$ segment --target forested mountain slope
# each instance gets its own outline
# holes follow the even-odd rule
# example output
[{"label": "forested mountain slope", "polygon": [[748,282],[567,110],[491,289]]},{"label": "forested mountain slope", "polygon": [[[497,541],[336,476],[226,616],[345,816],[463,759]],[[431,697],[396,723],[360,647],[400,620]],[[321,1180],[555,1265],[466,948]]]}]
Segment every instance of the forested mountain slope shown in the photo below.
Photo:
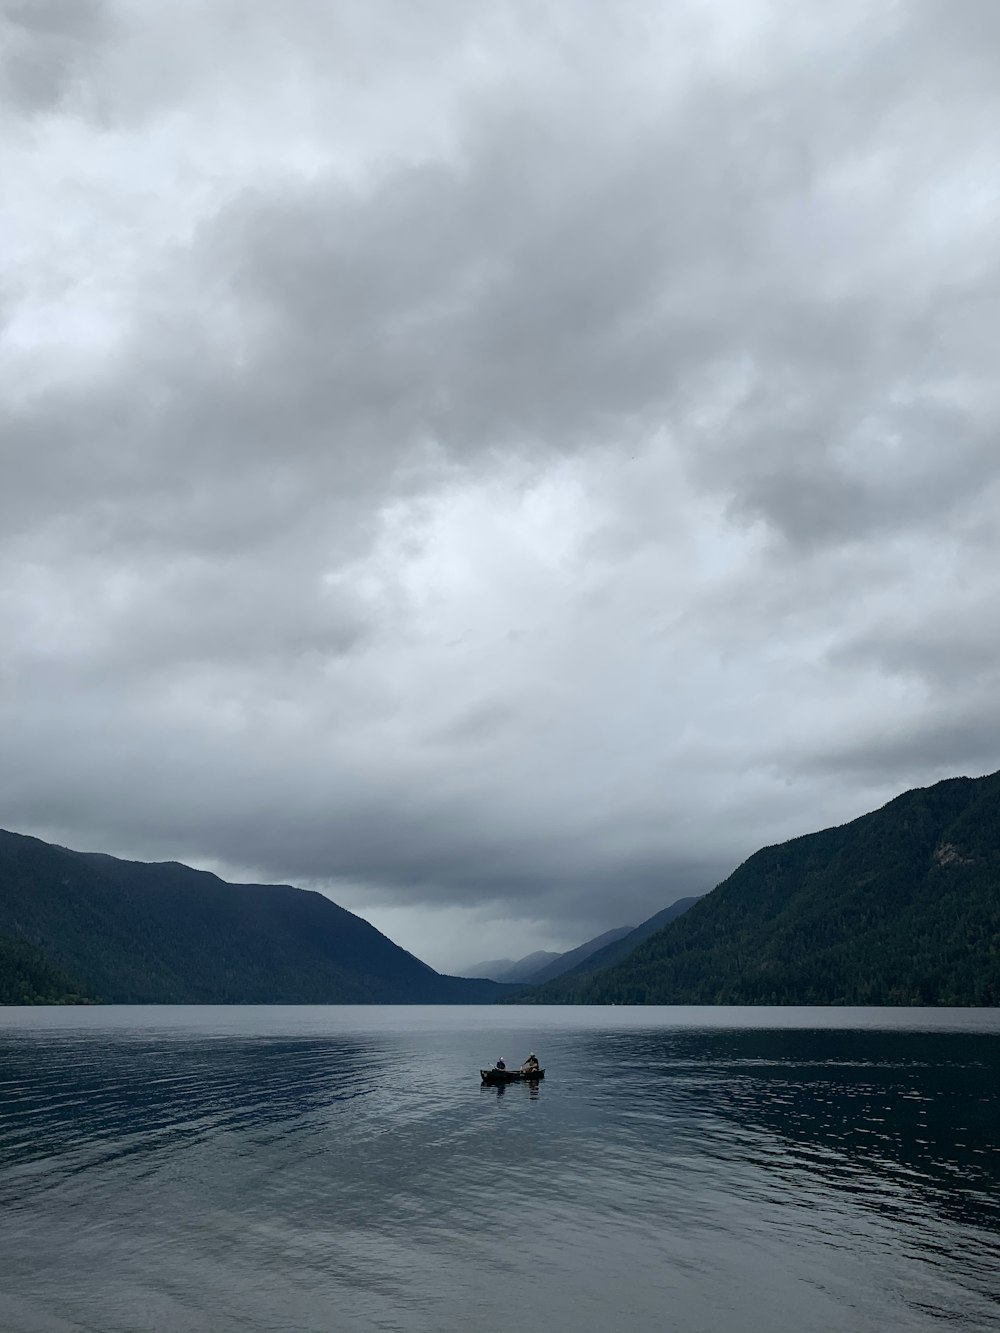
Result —
[{"label": "forested mountain slope", "polygon": [[681,915],[699,900],[698,896],[690,896],[677,900],[634,928],[609,941],[600,948],[587,954],[561,975],[578,977],[610,966],[630,955],[640,943]]},{"label": "forested mountain slope", "polygon": [[61,999],[77,992],[111,1003],[273,1003],[486,1002],[504,993],[495,983],[442,976],[389,940],[368,923],[317,893],[282,885],[236,885],[177,863],[146,864],[72,851],[14,833],[0,832],[0,938],[7,942],[0,954],[0,993],[32,994],[41,999]]},{"label": "forested mountain slope", "polygon": [[551,1003],[850,1004],[1000,1005],[1000,773],[979,779],[957,778],[904,793],[881,809],[846,824],[759,850],[712,892],[613,966],[585,976],[568,975],[513,999],[517,1002]]}]

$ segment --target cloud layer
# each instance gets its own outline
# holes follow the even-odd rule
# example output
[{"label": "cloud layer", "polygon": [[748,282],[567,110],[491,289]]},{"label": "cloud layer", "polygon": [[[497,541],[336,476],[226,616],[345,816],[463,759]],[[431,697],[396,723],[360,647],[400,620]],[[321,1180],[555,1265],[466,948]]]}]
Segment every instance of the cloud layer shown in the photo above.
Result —
[{"label": "cloud layer", "polygon": [[905,787],[1000,764],[997,380],[1000,21],[995,4],[845,3],[829,13],[789,3],[528,7],[344,5],[297,0],[278,10],[190,0],[159,12],[137,3],[36,2],[3,6],[0,162],[8,203],[0,226],[0,448],[1,822],[79,845],[322,885],[437,964],[490,953],[479,938],[508,928],[557,946],[646,915],[690,889],[707,888],[758,845],[855,815]]}]

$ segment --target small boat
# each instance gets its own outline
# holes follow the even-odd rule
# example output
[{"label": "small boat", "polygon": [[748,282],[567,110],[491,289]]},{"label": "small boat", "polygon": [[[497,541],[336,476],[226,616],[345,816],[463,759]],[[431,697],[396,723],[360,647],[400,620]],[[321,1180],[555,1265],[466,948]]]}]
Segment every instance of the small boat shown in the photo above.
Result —
[{"label": "small boat", "polygon": [[533,1070],[511,1069],[499,1069],[494,1068],[480,1070],[482,1084],[506,1083],[516,1081],[534,1081],[544,1077],[544,1068],[538,1068]]}]

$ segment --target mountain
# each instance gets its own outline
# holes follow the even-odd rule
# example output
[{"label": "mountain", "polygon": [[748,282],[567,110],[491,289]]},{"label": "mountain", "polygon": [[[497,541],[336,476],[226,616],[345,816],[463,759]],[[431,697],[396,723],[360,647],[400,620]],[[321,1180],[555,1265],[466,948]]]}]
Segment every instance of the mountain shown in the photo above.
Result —
[{"label": "mountain", "polygon": [[631,933],[632,927],[619,927],[606,932],[565,953],[538,951],[517,960],[494,960],[478,964],[463,970],[462,975],[466,977],[487,977],[499,982],[536,985],[560,975],[582,963],[596,951]]},{"label": "mountain", "polygon": [[620,927],[607,931],[572,950],[562,953],[535,953],[515,962],[508,960],[495,960],[480,964],[463,971],[462,976],[485,977],[505,983],[515,982],[535,986],[569,973],[576,975],[607,966],[628,954],[642,940],[697,901],[696,896],[679,900],[637,927]]},{"label": "mountain", "polygon": [[318,893],[283,885],[229,884],[214,875],[173,862],[146,864],[64,849],[27,836],[0,831],[0,996],[26,996],[45,1001],[88,997],[116,1003],[472,1003],[495,1001],[505,990],[491,981],[442,976],[382,935],[373,926]]},{"label": "mountain", "polygon": [[[643,941],[694,905],[700,899],[698,895],[679,899],[634,928],[608,932],[607,942],[593,950],[584,954],[567,968],[554,975],[583,975],[608,967],[628,956]],[[553,978],[549,977],[537,977],[539,983]]]},{"label": "mountain", "polygon": [[511,997],[514,1002],[712,1004],[1000,1005],[1000,773],[979,779],[955,778],[902,794],[882,808],[846,824],[759,850],[714,890],[611,967],[585,975],[566,975],[530,992]]},{"label": "mountain", "polygon": [[612,929],[588,941],[574,949],[559,955],[537,970],[532,977],[522,978],[535,984],[540,984],[584,965],[597,953],[612,947],[618,941],[632,933],[632,928],[627,926]]},{"label": "mountain", "polygon": [[518,960],[494,960],[477,964],[463,970],[460,975],[470,978],[483,977],[507,984],[533,982],[538,972],[551,962],[561,957],[558,953],[547,951],[537,951]]},{"label": "mountain", "polygon": [[518,965],[516,961],[511,959],[494,959],[471,965],[461,971],[458,975],[468,978],[486,978],[498,981],[505,979],[507,973]]},{"label": "mountain", "polygon": [[559,958],[559,954],[549,951],[536,951],[515,962],[502,978],[495,978],[507,983],[522,983],[534,979],[537,973],[548,964]]}]

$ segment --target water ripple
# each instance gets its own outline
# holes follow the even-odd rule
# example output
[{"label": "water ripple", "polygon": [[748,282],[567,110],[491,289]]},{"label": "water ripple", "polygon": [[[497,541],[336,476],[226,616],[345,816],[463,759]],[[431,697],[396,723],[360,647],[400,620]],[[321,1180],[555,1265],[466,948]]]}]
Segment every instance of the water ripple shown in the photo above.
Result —
[{"label": "water ripple", "polygon": [[[612,1012],[518,1011],[428,1011],[136,1011],[63,1017],[49,1030],[34,1016],[0,1034],[0,1250],[3,1254],[4,1333],[191,1331],[464,1330],[482,1325],[484,1302],[508,1302],[551,1330],[620,1328],[745,1333],[959,1329],[974,1333],[995,1326],[1000,1256],[1000,1027],[977,1031],[807,1029],[796,1012],[786,1029],[717,1024],[703,1027]],[[475,1074],[502,1025],[504,1047],[540,1048],[549,1072],[541,1084],[482,1089]]]}]

